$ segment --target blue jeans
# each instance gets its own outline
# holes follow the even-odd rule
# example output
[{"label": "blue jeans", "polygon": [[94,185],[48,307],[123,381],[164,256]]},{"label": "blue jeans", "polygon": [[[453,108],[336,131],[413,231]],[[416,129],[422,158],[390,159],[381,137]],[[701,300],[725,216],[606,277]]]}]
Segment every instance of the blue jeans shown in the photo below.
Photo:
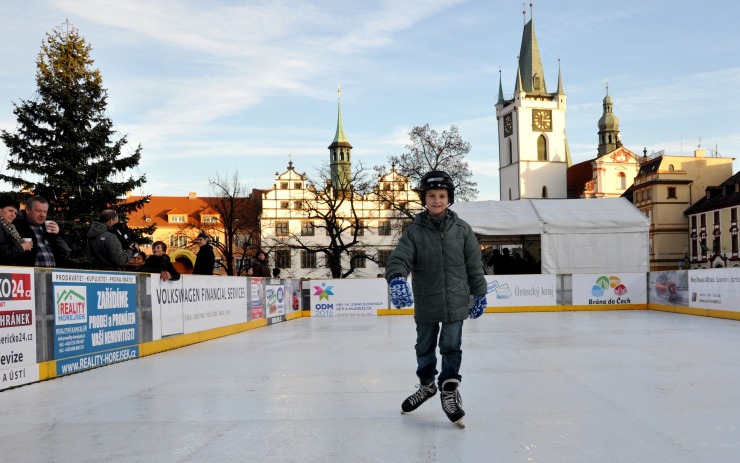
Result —
[{"label": "blue jeans", "polygon": [[418,367],[417,374],[422,384],[432,384],[438,372],[436,368],[437,361],[436,350],[438,344],[442,360],[442,370],[438,378],[438,385],[449,379],[462,380],[459,372],[462,354],[461,341],[463,321],[447,323],[441,323],[441,332],[439,323],[429,323],[416,321],[417,342],[415,347]]}]

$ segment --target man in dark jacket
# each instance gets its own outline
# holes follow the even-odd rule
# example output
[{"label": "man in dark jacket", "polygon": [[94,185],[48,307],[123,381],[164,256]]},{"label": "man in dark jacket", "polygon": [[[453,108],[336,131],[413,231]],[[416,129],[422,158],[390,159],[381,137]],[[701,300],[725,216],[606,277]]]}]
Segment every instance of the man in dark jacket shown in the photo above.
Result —
[{"label": "man in dark jacket", "polygon": [[270,268],[268,264],[268,260],[266,254],[263,250],[258,250],[255,261],[251,269],[252,271],[251,276],[258,277],[263,277],[270,278],[271,274]]},{"label": "man in dark jacket", "polygon": [[204,233],[200,233],[196,239],[196,241],[200,248],[196,256],[196,259],[193,270],[193,274],[206,275],[212,275],[215,263],[215,255],[212,247],[209,243],[208,236]]},{"label": "man in dark jacket", "polygon": [[32,249],[18,257],[16,261],[18,266],[55,268],[62,266],[71,253],[71,249],[64,237],[59,226],[55,221],[47,220],[47,216],[49,209],[49,203],[42,196],[33,196],[26,201],[25,214],[19,214],[13,222],[17,231],[22,238],[31,238],[33,243]]},{"label": "man in dark jacket", "polygon": [[117,235],[111,232],[110,228],[114,226],[118,221],[118,216],[116,212],[110,209],[106,209],[101,212],[99,221],[92,224],[87,236],[87,252],[89,261],[92,269],[101,270],[125,270],[125,267],[136,251],[134,247],[124,249]]}]

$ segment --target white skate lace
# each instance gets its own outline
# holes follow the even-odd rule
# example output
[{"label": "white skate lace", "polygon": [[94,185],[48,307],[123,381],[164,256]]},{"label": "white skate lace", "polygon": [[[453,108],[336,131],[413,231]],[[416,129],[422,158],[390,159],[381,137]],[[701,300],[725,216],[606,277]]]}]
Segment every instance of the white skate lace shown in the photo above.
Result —
[{"label": "white skate lace", "polygon": [[457,389],[453,391],[440,391],[443,397],[442,402],[443,409],[449,414],[456,412],[458,408],[462,408],[462,402],[461,397]]},{"label": "white skate lace", "polygon": [[433,387],[428,385],[418,384],[420,385],[415,386],[419,389],[411,396],[408,399],[411,405],[415,405],[420,402],[424,401],[428,396],[433,395],[434,391]]}]

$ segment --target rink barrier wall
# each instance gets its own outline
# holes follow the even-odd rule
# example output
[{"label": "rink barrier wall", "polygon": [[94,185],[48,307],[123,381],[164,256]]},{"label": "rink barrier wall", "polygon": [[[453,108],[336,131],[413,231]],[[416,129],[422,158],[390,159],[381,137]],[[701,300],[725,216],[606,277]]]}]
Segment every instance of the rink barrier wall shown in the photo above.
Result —
[{"label": "rink barrier wall", "polygon": [[[384,316],[413,315],[413,308],[391,309],[387,283],[382,278],[304,280],[185,275],[177,282],[160,282],[157,276],[133,273],[0,267],[0,390],[162,352],[303,317]],[[650,310],[740,320],[740,268],[654,272],[646,274],[532,275],[486,276],[488,289],[486,313],[628,310]]]}]

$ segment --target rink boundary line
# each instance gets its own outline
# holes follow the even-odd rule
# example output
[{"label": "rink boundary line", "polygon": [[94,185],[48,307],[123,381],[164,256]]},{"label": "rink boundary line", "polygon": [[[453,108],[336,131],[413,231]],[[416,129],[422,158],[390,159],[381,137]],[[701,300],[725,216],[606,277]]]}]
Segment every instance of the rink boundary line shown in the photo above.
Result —
[{"label": "rink boundary line", "polygon": [[674,313],[707,317],[728,319],[740,321],[740,312],[700,308],[694,308],[682,306],[677,306],[661,304],[649,304],[649,309],[651,310]]},{"label": "rink boundary line", "polygon": [[[614,305],[574,305],[552,306],[519,306],[497,307],[487,307],[484,312],[487,313],[517,313],[540,312],[554,312],[577,311],[602,311],[625,310],[648,310],[648,304],[616,304]],[[377,309],[377,315],[380,316],[413,315],[415,311],[411,308],[403,308],[401,309]]]},{"label": "rink boundary line", "polygon": [[[145,342],[138,344],[139,356],[125,361],[131,361],[151,355],[176,349],[251,330],[268,326],[268,319],[263,318],[247,322],[215,328],[198,332],[171,336],[163,339]],[[70,375],[69,374],[57,375],[57,359],[38,363],[39,373],[39,381],[44,381]],[[285,314],[285,320],[287,321],[306,316],[301,311]],[[112,364],[107,364],[94,368],[81,370],[73,374],[82,373],[107,366]]]}]

